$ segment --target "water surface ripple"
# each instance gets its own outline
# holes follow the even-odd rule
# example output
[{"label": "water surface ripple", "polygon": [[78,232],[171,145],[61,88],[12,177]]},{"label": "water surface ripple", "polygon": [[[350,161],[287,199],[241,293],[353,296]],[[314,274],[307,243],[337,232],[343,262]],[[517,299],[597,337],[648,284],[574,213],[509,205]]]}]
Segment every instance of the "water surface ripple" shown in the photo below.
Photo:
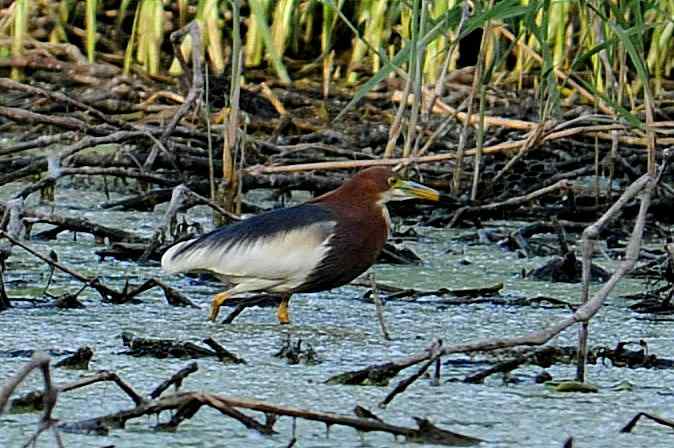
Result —
[{"label": "water surface ripple", "polygon": [[[674,372],[665,370],[623,369],[603,365],[589,366],[589,378],[602,392],[590,395],[553,393],[532,380],[541,368],[526,368],[515,371],[516,384],[505,384],[496,376],[479,385],[445,381],[462,378],[476,367],[448,366],[442,370],[443,382],[434,388],[428,379],[420,379],[385,410],[375,407],[392,388],[323,385],[328,376],[418,352],[439,337],[448,344],[488,337],[520,335],[561,318],[567,310],[542,306],[522,307],[482,304],[442,307],[433,304],[432,296],[419,303],[388,302],[384,313],[394,340],[387,342],[380,335],[373,305],[359,300],[362,290],[352,287],[294,297],[291,303],[292,326],[276,326],[274,309],[247,309],[231,326],[207,323],[207,306],[218,285],[162,274],[157,264],[145,265],[109,260],[98,262],[92,237],[63,233],[57,241],[30,243],[43,254],[54,248],[62,262],[88,274],[99,273],[109,285],[121,288],[127,275],[135,284],[157,275],[186,294],[203,308],[198,310],[168,306],[158,288],[141,296],[142,304],[104,305],[94,291],[82,293],[86,310],[63,310],[17,307],[0,314],[0,351],[27,349],[75,349],[86,344],[96,351],[90,370],[113,370],[138,390],[147,393],[190,360],[138,358],[122,355],[121,332],[129,331],[143,337],[180,339],[196,342],[210,336],[248,361],[246,365],[223,365],[212,359],[199,360],[199,371],[186,379],[183,390],[203,390],[225,395],[259,399],[279,404],[347,414],[359,403],[392,423],[414,426],[411,416],[426,417],[445,428],[485,439],[487,447],[559,447],[571,435],[580,447],[674,447],[674,433],[647,423],[639,424],[634,434],[619,434],[619,429],[639,410],[671,417]],[[376,280],[400,286],[432,289],[488,286],[502,280],[505,296],[547,295],[574,302],[578,301],[580,285],[550,284],[521,280],[518,272],[542,264],[544,258],[519,259],[492,246],[469,246],[452,240],[462,232],[421,229],[422,239],[408,244],[426,260],[421,267],[375,266]],[[279,434],[264,438],[211,410],[203,409],[174,433],[153,432],[155,418],[131,420],[125,430],[115,430],[105,437],[63,434],[66,446],[114,446],[118,448],[143,446],[258,447],[284,447],[291,437],[292,419],[281,417],[275,426]],[[591,325],[591,344],[615,345],[619,340],[646,340],[652,353],[673,358],[672,323],[641,319],[616,298],[620,293],[644,289],[640,282],[628,281],[622,283]],[[101,194],[59,188],[57,212],[86,218],[114,227],[129,229],[149,236],[163,215],[159,210],[153,213],[104,211],[95,207],[105,199]],[[69,422],[130,408],[133,403],[114,386],[101,384],[60,395],[55,417]],[[375,433],[360,435],[350,428],[333,427],[327,437],[324,425],[298,420],[298,447],[383,447],[397,445],[392,436]],[[48,274],[48,269],[17,248],[8,263],[10,295],[28,297],[39,294]],[[38,413],[0,416],[0,447],[22,446],[36,428]],[[315,366],[289,365],[273,356],[288,335],[312,345],[324,362]],[[2,357],[0,363],[1,384],[27,362],[27,358]],[[80,284],[57,272],[50,292],[76,291]],[[90,372],[56,369],[53,375],[58,384],[73,381]],[[556,366],[548,370],[556,379],[573,377],[574,366]],[[34,373],[17,393],[41,387],[41,379]],[[557,345],[575,343],[575,328],[554,340]],[[634,386],[631,391],[614,390],[610,387],[625,380]],[[37,446],[54,446],[49,436],[43,436]],[[199,218],[208,227],[207,211],[199,210]],[[612,263],[600,258],[596,261],[610,268]],[[158,418],[164,421],[170,417],[166,412]]]}]

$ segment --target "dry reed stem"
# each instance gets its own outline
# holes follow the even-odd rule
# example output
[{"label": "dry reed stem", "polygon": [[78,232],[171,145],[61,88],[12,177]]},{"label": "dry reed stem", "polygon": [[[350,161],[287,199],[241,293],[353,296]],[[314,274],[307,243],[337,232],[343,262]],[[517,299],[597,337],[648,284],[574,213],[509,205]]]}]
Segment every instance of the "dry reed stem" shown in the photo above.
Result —
[{"label": "dry reed stem", "polygon": [[279,115],[284,116],[288,116],[289,114],[287,110],[283,104],[280,100],[269,87],[265,82],[262,82],[260,86],[260,91],[263,96],[264,97],[271,102],[272,105]]},{"label": "dry reed stem", "polygon": [[[266,166],[258,165],[247,168],[246,172],[251,175],[299,172],[317,170],[334,170],[360,168],[375,166],[389,166],[434,163],[455,159],[455,152],[418,157],[382,159],[378,160],[365,160],[322,162],[274,166]],[[625,129],[623,125],[597,125],[595,126],[582,126],[549,133],[540,139],[540,143],[586,133],[593,136],[595,132],[604,130]],[[493,146],[483,147],[482,152],[487,155],[516,150],[527,144],[528,136],[522,140],[498,144]],[[465,151],[464,156],[474,156],[477,148],[472,148]]]},{"label": "dry reed stem", "polygon": [[[480,119],[479,114],[471,114],[464,112],[459,112],[454,108],[448,105],[438,98],[435,101],[431,112],[442,114],[449,114],[453,115],[465,124],[470,125],[479,123]],[[530,130],[536,127],[537,123],[521,120],[501,118],[500,117],[484,116],[485,125],[492,126],[506,127],[511,129]],[[402,102],[405,96],[403,92],[396,90],[391,94],[391,101],[396,102]],[[409,105],[415,102],[415,98],[412,93],[407,96]],[[426,90],[425,96],[429,96],[433,93]]]}]

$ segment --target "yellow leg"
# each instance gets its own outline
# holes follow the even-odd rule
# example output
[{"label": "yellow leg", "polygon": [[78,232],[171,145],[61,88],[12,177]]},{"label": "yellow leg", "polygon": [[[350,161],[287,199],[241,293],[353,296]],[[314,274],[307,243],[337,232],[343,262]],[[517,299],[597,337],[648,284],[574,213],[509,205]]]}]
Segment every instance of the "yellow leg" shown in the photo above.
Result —
[{"label": "yellow leg", "polygon": [[211,321],[215,321],[219,313],[220,308],[225,300],[232,298],[228,292],[223,292],[218,294],[213,297],[210,311],[208,319]]},{"label": "yellow leg", "polygon": [[278,307],[277,312],[277,316],[279,323],[283,325],[290,323],[289,318],[288,308],[290,297],[290,295],[286,295],[282,297],[282,300]]}]

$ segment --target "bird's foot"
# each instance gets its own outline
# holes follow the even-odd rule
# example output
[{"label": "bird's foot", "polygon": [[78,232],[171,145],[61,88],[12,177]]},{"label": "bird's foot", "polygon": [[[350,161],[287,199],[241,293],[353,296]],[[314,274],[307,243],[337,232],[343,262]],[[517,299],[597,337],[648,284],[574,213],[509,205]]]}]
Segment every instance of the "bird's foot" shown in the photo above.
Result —
[{"label": "bird's foot", "polygon": [[224,302],[226,300],[230,298],[230,296],[227,292],[223,292],[214,296],[212,301],[210,310],[208,318],[209,321],[215,321],[219,313],[220,308]]},{"label": "bird's foot", "polygon": [[220,306],[218,305],[219,306],[212,305],[210,309],[210,310],[208,318],[209,321],[214,322],[219,314],[219,310]]},{"label": "bird's foot", "polygon": [[286,325],[290,324],[288,308],[290,297],[291,296],[287,296],[282,298],[282,300],[278,307],[277,312],[277,318],[280,325]]}]

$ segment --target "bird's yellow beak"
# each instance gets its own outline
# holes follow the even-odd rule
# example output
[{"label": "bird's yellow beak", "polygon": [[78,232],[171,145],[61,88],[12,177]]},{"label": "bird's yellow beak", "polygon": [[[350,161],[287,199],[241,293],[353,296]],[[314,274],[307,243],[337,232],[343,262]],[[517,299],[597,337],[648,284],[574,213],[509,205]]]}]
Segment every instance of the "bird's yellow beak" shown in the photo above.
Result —
[{"label": "bird's yellow beak", "polygon": [[392,188],[396,199],[408,199],[415,198],[428,200],[437,202],[440,198],[439,192],[431,188],[415,182],[398,179],[393,183]]}]

